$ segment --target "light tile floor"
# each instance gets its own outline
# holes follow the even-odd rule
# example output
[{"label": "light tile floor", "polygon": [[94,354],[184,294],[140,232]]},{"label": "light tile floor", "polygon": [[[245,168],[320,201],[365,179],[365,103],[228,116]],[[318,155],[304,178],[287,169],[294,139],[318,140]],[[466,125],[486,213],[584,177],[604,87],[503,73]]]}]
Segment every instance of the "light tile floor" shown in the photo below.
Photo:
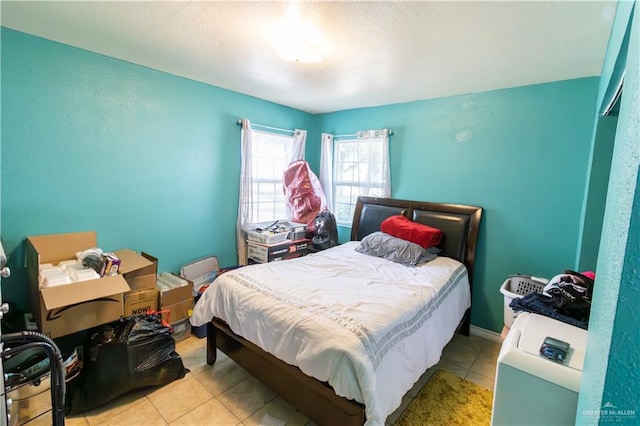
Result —
[{"label": "light tile floor", "polygon": [[[176,351],[182,356],[185,367],[190,370],[186,377],[161,387],[135,391],[119,398],[103,407],[66,419],[66,425],[218,425],[314,425],[310,420],[219,351],[217,363],[213,367],[206,364],[205,340],[191,336],[177,343]],[[447,370],[493,391],[497,356],[500,348],[500,344],[475,336],[456,335],[444,350],[441,361],[426,372],[404,398],[402,404],[387,420],[387,425],[393,425],[407,406],[437,369]],[[51,424],[51,415],[43,415],[27,425]]]}]

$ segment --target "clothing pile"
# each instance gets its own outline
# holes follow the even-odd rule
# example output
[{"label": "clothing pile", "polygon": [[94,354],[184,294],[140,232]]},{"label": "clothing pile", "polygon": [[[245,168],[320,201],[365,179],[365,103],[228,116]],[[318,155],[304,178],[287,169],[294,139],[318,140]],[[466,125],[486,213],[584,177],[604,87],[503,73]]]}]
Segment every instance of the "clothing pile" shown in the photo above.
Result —
[{"label": "clothing pile", "polygon": [[531,312],[547,316],[584,329],[588,327],[595,276],[592,271],[580,273],[566,269],[564,272],[553,277],[544,288],[543,293],[531,293],[521,298],[514,298],[509,305],[515,311],[522,311]]}]

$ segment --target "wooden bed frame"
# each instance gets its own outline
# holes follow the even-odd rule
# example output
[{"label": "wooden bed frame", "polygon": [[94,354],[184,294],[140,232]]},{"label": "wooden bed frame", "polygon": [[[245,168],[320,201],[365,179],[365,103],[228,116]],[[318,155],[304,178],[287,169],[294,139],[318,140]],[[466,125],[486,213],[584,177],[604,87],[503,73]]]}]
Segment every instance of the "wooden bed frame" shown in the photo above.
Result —
[{"label": "wooden bed frame", "polygon": [[[207,362],[210,366],[216,362],[216,348],[220,350],[318,424],[349,426],[361,425],[366,421],[364,405],[346,398],[337,396],[329,385],[304,374],[300,369],[280,360],[232,331],[224,321],[214,318],[207,326]],[[380,222],[393,215],[402,214],[414,221],[441,229],[444,234],[440,255],[456,259],[465,264],[468,270],[469,283],[472,290],[476,248],[482,212],[482,208],[471,206],[368,197],[359,197],[356,205],[351,235],[351,241],[359,241],[365,236],[380,229]],[[461,334],[469,335],[471,307],[466,312],[458,329]]]}]

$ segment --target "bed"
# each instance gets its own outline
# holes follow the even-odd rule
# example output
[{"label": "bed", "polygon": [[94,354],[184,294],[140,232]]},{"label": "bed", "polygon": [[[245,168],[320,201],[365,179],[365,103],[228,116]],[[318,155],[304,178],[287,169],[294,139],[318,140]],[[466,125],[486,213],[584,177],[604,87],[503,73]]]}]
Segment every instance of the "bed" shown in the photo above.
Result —
[{"label": "bed", "polygon": [[[218,277],[196,304],[191,321],[194,326],[207,324],[207,361],[211,366],[216,360],[216,349],[220,350],[320,425],[382,425],[424,371],[438,362],[444,347],[456,332],[469,335],[473,274],[477,241],[482,211],[480,207],[359,196],[355,210],[350,241],[327,250],[290,260],[239,268]],[[444,235],[437,258],[421,266],[410,267],[357,252],[356,248],[365,237],[380,230],[380,223],[396,214],[441,230]]]}]

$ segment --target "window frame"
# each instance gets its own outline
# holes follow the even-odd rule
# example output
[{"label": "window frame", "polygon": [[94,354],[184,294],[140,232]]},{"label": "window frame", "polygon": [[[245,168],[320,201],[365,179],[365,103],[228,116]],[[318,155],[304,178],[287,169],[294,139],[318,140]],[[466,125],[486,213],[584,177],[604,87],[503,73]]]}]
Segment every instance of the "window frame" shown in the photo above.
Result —
[{"label": "window frame", "polygon": [[[338,175],[343,169],[340,168],[340,155],[338,155],[341,144],[360,144],[367,143],[371,149],[370,144],[375,143],[385,144],[385,138],[376,139],[372,138],[349,137],[339,138],[334,137],[332,147],[333,154],[332,175],[332,208],[338,225],[343,226],[352,227],[353,217],[358,196],[382,196],[385,185],[384,180],[380,179],[377,183],[365,182],[356,179],[346,180],[342,180],[338,179]],[[349,200],[345,203],[344,198],[340,199],[341,188],[349,188]],[[383,156],[380,161],[374,163],[369,160],[368,164],[374,164],[382,169],[384,161]],[[352,163],[361,165],[362,161],[357,161],[360,156],[356,155]],[[348,215],[344,216],[341,212],[344,208],[344,206],[348,206]],[[347,162],[342,160],[342,165]]]},{"label": "window frame", "polygon": [[[251,178],[252,204],[251,208],[252,214],[252,223],[256,223],[267,222],[286,218],[286,202],[283,189],[283,174],[288,164],[288,154],[293,144],[293,135],[271,132],[262,130],[252,129],[252,156],[251,160],[252,174]],[[269,152],[274,153],[274,148],[264,148],[265,139],[269,139],[269,146],[273,147],[275,143],[281,142],[281,148],[280,153],[283,156],[275,161],[273,155],[270,162],[273,172],[269,177],[260,172],[258,161],[269,157],[259,154],[262,152]],[[260,191],[260,185],[273,187],[272,201],[262,201],[265,197],[266,191]],[[271,204],[270,210],[275,217],[261,215],[261,211],[265,211],[259,207],[266,204]],[[275,174],[278,160],[282,165],[282,169],[279,176]],[[281,202],[280,206],[276,205]]]}]

